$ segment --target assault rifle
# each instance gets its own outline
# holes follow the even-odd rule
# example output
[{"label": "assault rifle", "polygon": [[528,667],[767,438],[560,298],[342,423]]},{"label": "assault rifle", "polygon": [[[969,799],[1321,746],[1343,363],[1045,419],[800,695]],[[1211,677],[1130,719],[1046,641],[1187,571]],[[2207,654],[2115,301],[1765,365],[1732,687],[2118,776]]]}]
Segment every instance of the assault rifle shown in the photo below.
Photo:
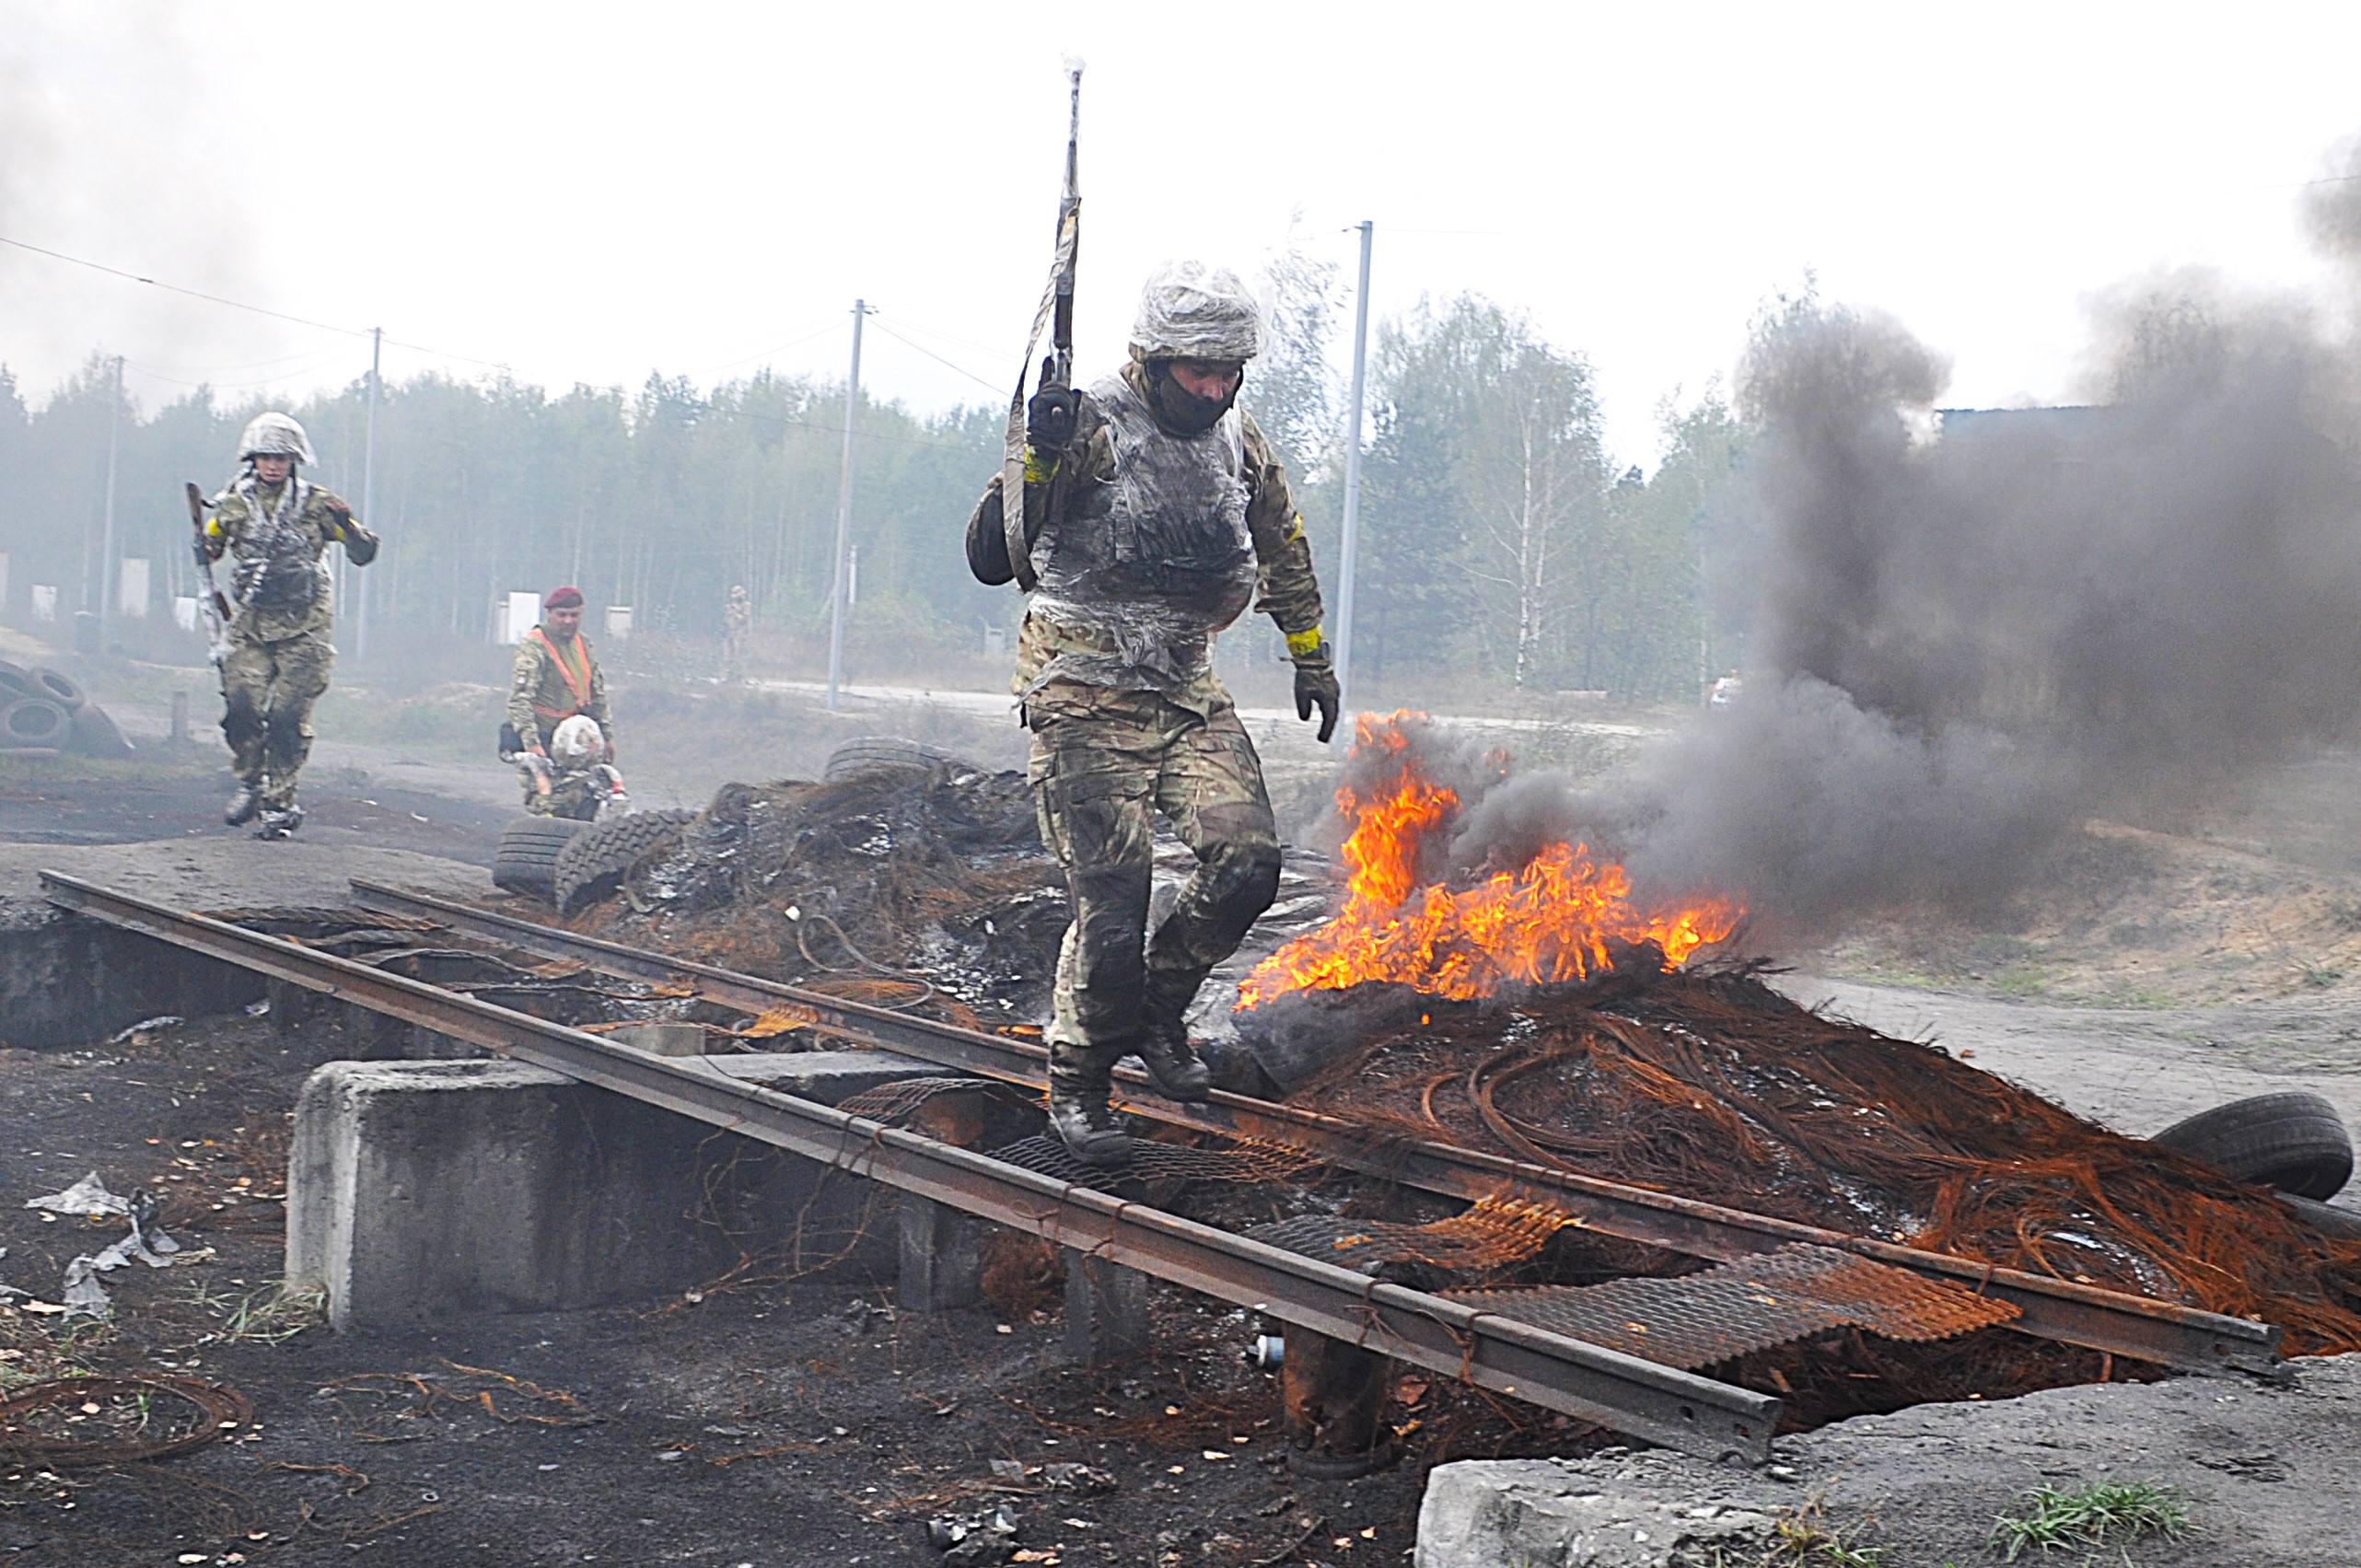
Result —
[{"label": "assault rifle", "polygon": [[193,530],[192,547],[197,573],[199,606],[205,623],[210,660],[219,666],[227,652],[227,625],[231,614],[227,601],[216,586],[212,572],[212,560],[205,544],[205,515],[209,505],[198,483],[190,482],[184,486]]},{"label": "assault rifle", "polygon": [[[1075,429],[1081,396],[1072,389],[1074,303],[1080,198],[1078,191],[1078,123],[1082,62],[1069,59],[1069,136],[1051,275],[1020,359],[1020,375],[1009,409],[1002,483],[1002,512],[1009,562],[1020,590],[1030,593],[1037,585],[1025,523],[1024,493],[1025,451],[1029,442],[1055,452]],[[1026,387],[1034,352],[1047,328],[1051,353],[1041,361],[1037,394],[1029,401]]]}]

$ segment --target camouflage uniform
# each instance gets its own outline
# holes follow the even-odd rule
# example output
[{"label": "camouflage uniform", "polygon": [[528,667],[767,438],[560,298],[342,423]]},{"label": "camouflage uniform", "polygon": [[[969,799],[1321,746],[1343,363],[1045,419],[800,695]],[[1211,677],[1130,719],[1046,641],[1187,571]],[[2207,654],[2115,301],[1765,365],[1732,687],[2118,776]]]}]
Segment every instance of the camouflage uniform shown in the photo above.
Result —
[{"label": "camouflage uniform", "polygon": [[595,819],[611,794],[611,786],[595,766],[552,769],[550,792],[544,796],[529,785],[523,807],[528,814],[587,821]]},{"label": "camouflage uniform", "polygon": [[[1155,463],[1157,436],[1140,416],[1154,410],[1146,366],[1136,360],[1090,390],[1062,454],[1029,454],[1024,508],[1042,585],[1021,626],[1013,687],[1032,736],[1030,766],[1044,837],[1066,871],[1074,914],[1061,951],[1052,1028],[1053,1076],[1103,1094],[1109,1070],[1159,1016],[1174,1026],[1210,970],[1229,955],[1275,895],[1281,854],[1259,759],[1211,662],[1212,638],[1249,599],[1275,620],[1299,656],[1321,656],[1320,589],[1283,467],[1250,417],[1238,410],[1196,437],[1162,436],[1172,448],[1227,440],[1234,496],[1214,486],[1167,508],[1190,540],[1131,537],[1132,518],[1109,514],[1104,499],[1124,483],[1126,466]],[[1089,584],[1112,564],[1198,600],[1202,613],[1173,622],[1088,613]],[[1166,919],[1148,935],[1154,819],[1161,812],[1200,862]],[[997,475],[968,524],[971,567],[986,583],[1011,579]],[[1204,550],[1206,517],[1221,549]]]},{"label": "camouflage uniform", "polygon": [[280,485],[265,485],[250,470],[216,495],[204,534],[209,559],[232,558],[234,613],[227,628],[227,648],[219,666],[226,705],[222,729],[233,754],[233,771],[267,811],[285,812],[295,807],[298,775],[314,737],[308,719],[316,700],[328,689],[333,659],[331,589],[324,552],[331,542],[343,542],[356,565],[373,559],[377,544],[340,497],[293,474]]},{"label": "camouflage uniform", "polygon": [[720,678],[724,682],[735,682],[743,678],[746,650],[752,619],[750,600],[748,591],[742,585],[734,585],[728,591],[725,610],[725,625]]},{"label": "camouflage uniform", "polygon": [[[577,714],[586,714],[598,724],[611,751],[614,733],[604,677],[587,636],[577,632],[570,641],[560,641],[538,625],[521,640],[514,663],[506,716],[519,738],[548,752],[556,726]],[[564,653],[571,668],[562,668],[554,655]]]}]

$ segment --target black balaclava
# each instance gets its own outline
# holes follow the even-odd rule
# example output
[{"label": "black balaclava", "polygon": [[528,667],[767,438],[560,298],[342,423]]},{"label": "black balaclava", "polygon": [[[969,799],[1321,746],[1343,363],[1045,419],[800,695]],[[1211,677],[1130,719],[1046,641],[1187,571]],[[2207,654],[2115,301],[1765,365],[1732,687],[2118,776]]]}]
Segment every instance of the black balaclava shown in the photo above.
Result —
[{"label": "black balaclava", "polygon": [[1229,411],[1243,385],[1243,374],[1228,394],[1218,400],[1205,400],[1185,391],[1171,377],[1171,359],[1158,358],[1145,362],[1149,403],[1159,424],[1172,434],[1186,436],[1200,435],[1213,427]]}]

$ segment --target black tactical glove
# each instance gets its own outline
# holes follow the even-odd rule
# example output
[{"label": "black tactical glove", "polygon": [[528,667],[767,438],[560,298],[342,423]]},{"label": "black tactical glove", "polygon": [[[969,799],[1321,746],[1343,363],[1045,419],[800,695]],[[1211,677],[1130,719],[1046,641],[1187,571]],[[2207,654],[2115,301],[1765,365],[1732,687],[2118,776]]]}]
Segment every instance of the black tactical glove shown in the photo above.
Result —
[{"label": "black tactical glove", "polygon": [[1332,659],[1324,643],[1316,653],[1297,658],[1294,691],[1299,720],[1310,720],[1315,705],[1320,713],[1319,742],[1329,743],[1337,726],[1343,696]]},{"label": "black tactical glove", "polygon": [[1026,435],[1029,447],[1047,459],[1062,452],[1076,432],[1082,394],[1076,389],[1045,389],[1035,393],[1028,403]]}]

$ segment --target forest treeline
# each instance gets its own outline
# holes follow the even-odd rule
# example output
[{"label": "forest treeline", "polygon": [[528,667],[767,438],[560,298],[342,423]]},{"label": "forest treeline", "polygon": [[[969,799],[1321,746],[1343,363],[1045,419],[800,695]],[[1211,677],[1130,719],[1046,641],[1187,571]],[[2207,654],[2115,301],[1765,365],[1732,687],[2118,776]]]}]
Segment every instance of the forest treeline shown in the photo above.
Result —
[{"label": "forest treeline", "polygon": [[[1743,433],[1716,396],[1666,415],[1667,455],[1653,474],[1610,470],[1591,371],[1580,354],[1549,343],[1516,311],[1464,296],[1387,321],[1373,336],[1355,654],[1363,694],[1417,696],[1469,679],[1540,692],[1591,689],[1630,701],[1689,700],[1730,655],[1709,626],[1698,579],[1702,521],[1740,454]],[[773,647],[825,657],[844,406],[843,384],[762,372],[705,389],[654,375],[636,391],[578,386],[557,396],[503,376],[466,381],[431,373],[385,383],[378,412],[373,517],[386,542],[378,563],[347,576],[344,622],[366,593],[370,656],[421,659],[489,641],[501,596],[571,580],[598,606],[631,605],[636,628],[693,641],[718,636],[728,587],[744,583]],[[99,356],[38,402],[0,368],[0,621],[30,620],[36,586],[51,588],[60,621],[98,605],[110,424],[115,456],[116,555],[148,561],[153,605],[145,621],[117,617],[131,645],[172,637],[169,598],[193,583],[181,482],[225,483],[240,428],[267,400],[229,401],[202,387],[152,409],[118,398],[111,363]],[[969,578],[960,536],[975,496],[998,462],[1002,411],[974,406],[930,415],[864,398],[856,455],[857,589],[848,624],[853,669],[874,678],[916,673],[1015,624],[1018,598]],[[1343,395],[1332,374],[1343,296],[1332,267],[1285,255],[1266,273],[1274,344],[1249,374],[1245,401],[1285,451],[1332,607],[1339,540]],[[296,403],[320,459],[312,475],[360,505],[367,388],[358,382]]]}]

